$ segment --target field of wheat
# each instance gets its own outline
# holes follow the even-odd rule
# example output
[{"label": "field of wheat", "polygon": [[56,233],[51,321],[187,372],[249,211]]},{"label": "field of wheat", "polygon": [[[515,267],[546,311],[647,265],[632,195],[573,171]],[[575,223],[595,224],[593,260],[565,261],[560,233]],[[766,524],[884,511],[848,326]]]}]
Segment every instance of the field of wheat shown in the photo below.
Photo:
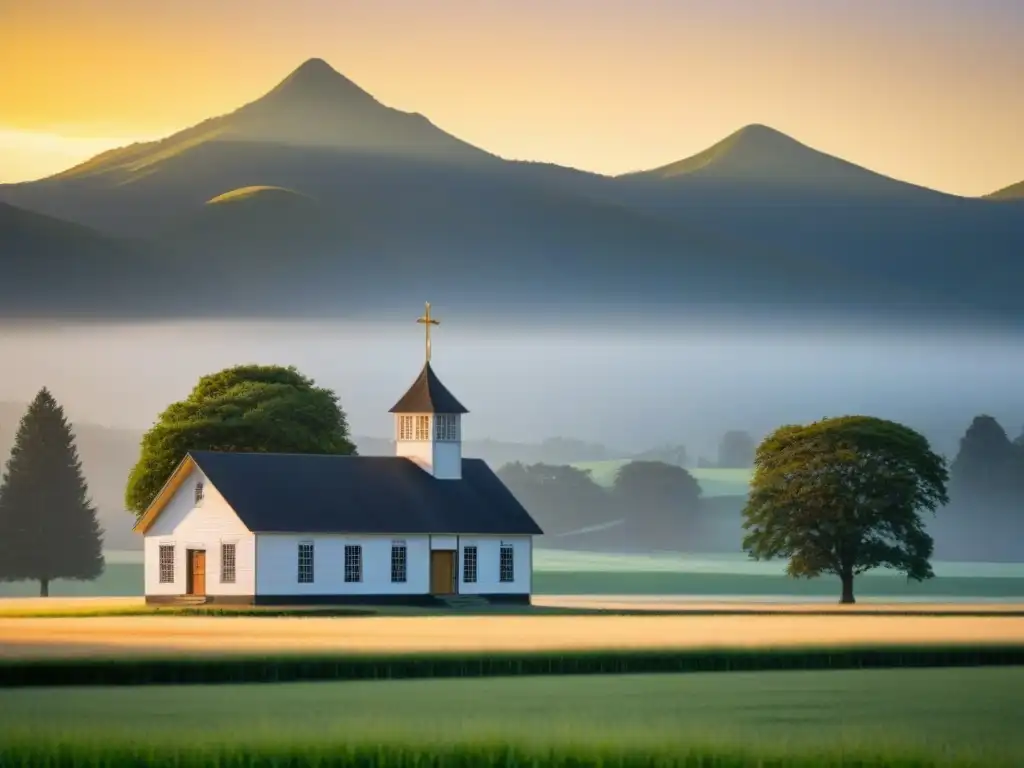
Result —
[{"label": "field of wheat", "polygon": [[149,654],[157,653],[298,652],[354,651],[358,652],[575,650],[649,648],[750,648],[900,644],[934,644],[1024,643],[1024,619],[1019,616],[976,616],[874,615],[816,616],[794,612],[786,615],[530,616],[443,616],[331,618],[319,617],[251,617],[118,616],[79,618],[0,618],[0,655],[8,657]]}]

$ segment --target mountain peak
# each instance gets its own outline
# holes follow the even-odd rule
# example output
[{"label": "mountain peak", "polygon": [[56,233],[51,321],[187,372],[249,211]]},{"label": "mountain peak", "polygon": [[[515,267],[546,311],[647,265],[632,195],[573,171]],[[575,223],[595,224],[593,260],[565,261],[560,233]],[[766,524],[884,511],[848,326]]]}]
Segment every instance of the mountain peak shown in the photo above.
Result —
[{"label": "mountain peak", "polygon": [[1006,200],[1024,199],[1024,181],[1003,188],[984,197],[991,199]]},{"label": "mountain peak", "polygon": [[293,74],[297,74],[301,73],[308,74],[324,73],[331,74],[340,74],[323,59],[316,57],[311,57],[304,62],[297,68]]},{"label": "mountain peak", "polygon": [[770,126],[755,123],[744,126],[703,151],[684,159],[637,175],[650,178],[719,182],[766,184],[793,189],[799,188],[848,193],[905,193],[913,186],[879,174],[813,148]]},{"label": "mountain peak", "polygon": [[745,126],[736,131],[724,140],[727,141],[731,140],[756,141],[762,141],[783,142],[793,144],[801,144],[797,140],[782,132],[765,124],[753,123]]},{"label": "mountain peak", "polygon": [[767,125],[754,123],[744,126],[708,148],[692,156],[644,173],[664,178],[668,178],[700,173],[705,174],[725,171],[728,175],[754,173],[758,175],[775,173],[792,163],[804,161],[807,156],[818,153],[789,136]]},{"label": "mountain peak", "polygon": [[336,84],[340,82],[351,83],[348,79],[324,60],[320,58],[310,58],[304,62],[282,81],[281,86],[288,82],[293,86],[297,85],[309,86],[315,84],[332,83]]},{"label": "mountain peak", "polygon": [[335,102],[342,102],[352,105],[359,103],[368,104],[377,104],[376,100],[372,96],[320,58],[310,58],[304,62],[259,101],[280,105],[284,104],[294,107],[304,103],[313,104],[327,100]]}]

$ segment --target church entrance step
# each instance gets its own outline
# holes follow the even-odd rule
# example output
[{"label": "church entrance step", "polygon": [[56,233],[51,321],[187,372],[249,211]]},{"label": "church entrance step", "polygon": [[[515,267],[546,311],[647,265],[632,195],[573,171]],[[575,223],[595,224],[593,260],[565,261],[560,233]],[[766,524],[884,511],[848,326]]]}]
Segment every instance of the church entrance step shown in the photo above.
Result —
[{"label": "church entrance step", "polygon": [[177,605],[183,605],[187,606],[202,605],[207,603],[207,598],[204,596],[179,596],[173,601]]},{"label": "church entrance step", "polygon": [[477,595],[447,595],[440,598],[443,603],[447,606],[454,609],[466,609],[485,608],[491,604],[487,599]]}]

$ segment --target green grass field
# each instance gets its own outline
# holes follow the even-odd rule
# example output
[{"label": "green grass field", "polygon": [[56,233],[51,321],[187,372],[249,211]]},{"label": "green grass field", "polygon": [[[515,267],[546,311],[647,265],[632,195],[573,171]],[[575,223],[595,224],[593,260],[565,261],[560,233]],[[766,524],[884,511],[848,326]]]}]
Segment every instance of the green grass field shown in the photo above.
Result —
[{"label": "green grass field", "polygon": [[[735,469],[689,468],[688,470],[699,483],[704,497],[742,495],[747,496],[753,469]],[[579,469],[590,471],[593,480],[602,486],[610,486],[614,481],[615,475],[621,466],[627,464],[630,460],[608,460],[606,461],[580,462],[570,465]]]},{"label": "green grass field", "polygon": [[[624,555],[537,549],[534,556],[534,593],[540,595],[653,595],[830,597],[837,594],[838,586],[835,578],[825,577],[812,580],[796,580],[784,575],[784,562],[755,562],[740,553],[733,555]],[[937,578],[921,583],[913,583],[900,576],[880,571],[859,577],[856,586],[859,597],[952,598],[1024,598],[1024,564],[952,563],[933,563]],[[111,552],[104,574],[94,582],[56,581],[51,587],[52,596],[137,596],[142,594],[141,553]],[[38,596],[38,585],[28,582],[0,583],[0,597]]]},{"label": "green grass field", "polygon": [[0,742],[30,741],[55,745],[61,742],[185,744],[192,748],[215,744],[260,749],[272,746],[376,743],[428,744],[487,741],[529,747],[577,745],[683,751],[687,746],[734,753],[743,748],[794,755],[819,748],[835,756],[852,750],[895,757],[912,753],[922,758],[971,757],[978,765],[1024,764],[1024,734],[1016,714],[1024,710],[1024,668],[751,673],[390,681],[327,683],[120,688],[0,690]]}]

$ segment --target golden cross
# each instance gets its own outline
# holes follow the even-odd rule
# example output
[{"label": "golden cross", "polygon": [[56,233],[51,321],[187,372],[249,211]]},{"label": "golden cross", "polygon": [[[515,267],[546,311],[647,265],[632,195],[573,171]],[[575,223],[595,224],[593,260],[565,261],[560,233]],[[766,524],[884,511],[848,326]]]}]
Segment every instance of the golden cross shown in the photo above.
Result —
[{"label": "golden cross", "polygon": [[430,310],[430,302],[425,302],[425,315],[417,319],[417,323],[425,324],[426,344],[426,362],[429,363],[431,358],[431,325],[439,325],[440,321],[431,317]]}]

